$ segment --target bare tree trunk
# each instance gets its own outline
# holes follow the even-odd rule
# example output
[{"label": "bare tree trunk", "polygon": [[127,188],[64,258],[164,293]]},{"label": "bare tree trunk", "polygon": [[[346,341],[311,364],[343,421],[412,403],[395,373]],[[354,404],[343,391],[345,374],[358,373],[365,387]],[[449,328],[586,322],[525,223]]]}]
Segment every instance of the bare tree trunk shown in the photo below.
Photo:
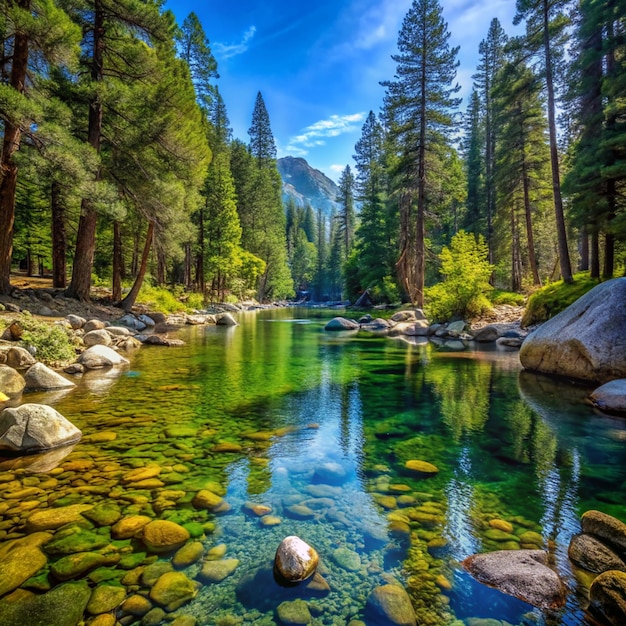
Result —
[{"label": "bare tree trunk", "polygon": [[[76,247],[71,281],[66,293],[67,296],[83,301],[89,301],[90,297],[91,277],[95,247],[97,219],[96,211],[90,200],[83,198],[81,205],[81,214],[78,227]],[[103,80],[103,53],[105,44],[104,39],[105,30],[103,9],[101,0],[95,0],[94,5],[93,54],[91,73],[92,81],[99,82]],[[88,132],[88,142],[99,155],[100,152],[103,115],[103,107],[100,97],[97,93],[91,101],[89,107]],[[101,172],[99,168],[96,174],[96,181],[101,179]]]},{"label": "bare tree trunk", "polygon": [[611,233],[605,233],[604,242],[604,260],[602,276],[603,279],[608,279],[613,278],[614,272],[615,246],[615,236]]},{"label": "bare tree trunk", "polygon": [[166,283],[167,268],[165,256],[163,251],[158,248],[156,252],[157,260],[157,286],[164,286]]},{"label": "bare tree trunk", "polygon": [[[16,186],[18,168],[12,157],[19,148],[21,139],[21,131],[20,127],[4,119],[4,133],[0,163],[0,293],[5,294],[11,293],[10,274],[12,260]],[[17,33],[14,37],[10,84],[11,88],[23,94],[26,79],[29,53],[29,42],[28,35]],[[20,0],[15,4],[26,12],[30,11],[30,0]]]},{"label": "bare tree trunk", "polygon": [[580,254],[579,271],[589,271],[589,238],[587,226],[585,225],[582,229],[580,234],[579,249]]},{"label": "bare tree trunk", "polygon": [[416,257],[415,298],[411,300],[421,309],[424,305],[425,260],[425,211],[426,153],[426,87],[427,65],[426,51],[428,46],[422,44],[421,74],[420,78],[421,98],[420,121],[418,155],[418,185],[417,208],[416,239],[415,247]]},{"label": "bare tree trunk", "polygon": [[591,235],[591,260],[590,277],[593,278],[599,279],[600,275],[599,243],[599,234],[597,229],[594,225]]},{"label": "bare tree trunk", "polygon": [[132,288],[125,298],[120,304],[121,308],[126,311],[130,312],[135,303],[143,282],[147,270],[148,260],[150,253],[154,231],[154,222],[150,220],[149,224],[139,270]]},{"label": "bare tree trunk", "polygon": [[122,288],[121,284],[122,270],[122,243],[121,230],[119,221],[115,220],[113,224],[114,235],[113,236],[113,256],[112,279],[112,298],[113,302],[119,302],[122,297]]},{"label": "bare tree trunk", "polygon": [[567,236],[561,192],[556,125],[555,103],[549,28],[549,0],[543,0],[543,15],[544,19],[543,32],[548,103],[549,138],[552,175],[552,181],[559,252],[561,275],[565,283],[572,283],[573,279],[567,241]]},{"label": "bare tree trunk", "polygon": [[65,223],[65,207],[61,195],[61,188],[59,183],[55,181],[51,187],[52,236],[52,255],[53,277],[53,287],[58,288],[66,288],[66,261],[67,237]]},{"label": "bare tree trunk", "polygon": [[534,285],[541,285],[541,280],[539,274],[534,242],[534,236],[532,222],[532,213],[529,190],[530,184],[525,156],[522,165],[523,187],[525,217],[528,251],[528,256]]}]

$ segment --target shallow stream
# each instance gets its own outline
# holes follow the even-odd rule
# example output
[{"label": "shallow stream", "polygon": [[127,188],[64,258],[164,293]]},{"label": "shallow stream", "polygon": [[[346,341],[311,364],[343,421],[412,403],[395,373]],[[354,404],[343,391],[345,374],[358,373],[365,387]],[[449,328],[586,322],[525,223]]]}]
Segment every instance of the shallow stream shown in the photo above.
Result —
[{"label": "shallow stream", "polygon": [[[219,583],[201,583],[196,597],[162,618],[163,625],[182,614],[194,616],[200,625],[280,624],[276,609],[283,601],[304,598],[315,624],[376,623],[366,611],[366,601],[374,586],[398,581],[408,590],[420,625],[481,624],[585,624],[585,574],[573,572],[566,555],[569,539],[580,530],[580,514],[593,507],[626,521],[626,422],[597,415],[583,400],[588,390],[521,371],[516,351],[495,349],[454,354],[439,352],[433,346],[361,334],[328,333],[322,329],[333,313],[290,309],[241,314],[239,327],[187,327],[176,335],[187,342],[181,348],[142,347],[127,369],[88,373],[74,390],[58,394],[28,394],[22,401],[51,404],[83,431],[84,437],[55,467],[8,459],[0,462],[0,547],[28,533],[25,523],[32,511],[82,503],[116,507],[122,515],[144,515],[178,522],[217,556],[240,561],[234,570]],[[476,552],[522,547],[548,549],[570,592],[566,608],[546,614],[522,602],[473,582],[458,563]],[[140,542],[111,539],[109,526],[101,520],[82,523],[86,530],[107,540],[91,551],[122,555],[76,577],[95,584],[127,585],[129,594],[142,591],[141,583],[128,587],[128,572],[172,557],[148,555]],[[279,542],[288,535],[299,535],[319,552],[323,584],[314,589],[280,588],[272,579],[271,562]],[[61,583],[49,570],[63,554],[48,554],[46,568],[21,586],[38,594]],[[195,508],[190,501],[201,488],[222,495],[229,509],[218,514]],[[135,484],[121,480],[130,470],[148,466],[159,468],[153,479]],[[404,468],[408,460],[426,461],[439,471],[416,473]],[[250,502],[271,507],[270,518],[259,517],[243,505]],[[118,611],[123,624],[140,624],[142,617]],[[182,570],[192,580],[198,576],[200,561]]]}]

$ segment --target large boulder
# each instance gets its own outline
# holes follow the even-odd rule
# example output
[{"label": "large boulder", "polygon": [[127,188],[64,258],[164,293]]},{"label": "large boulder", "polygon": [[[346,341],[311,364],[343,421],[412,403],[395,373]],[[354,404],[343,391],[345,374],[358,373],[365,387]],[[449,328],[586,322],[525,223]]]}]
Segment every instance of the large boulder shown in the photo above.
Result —
[{"label": "large boulder", "polygon": [[568,557],[577,565],[588,571],[595,573],[602,573],[609,570],[618,570],[626,572],[626,565],[623,561],[614,551],[592,535],[583,533],[573,537],[568,548]]},{"label": "large boulder", "polygon": [[617,278],[600,284],[579,299],[566,309],[539,327],[526,338],[520,350],[520,361],[525,368],[548,374],[601,383],[620,378],[626,378],[626,335],[623,331],[626,321],[626,278]]},{"label": "large boulder", "polygon": [[95,369],[117,365],[127,364],[130,362],[110,347],[102,345],[94,345],[83,352],[77,361],[88,369]]},{"label": "large boulder", "polygon": [[596,510],[589,510],[582,515],[581,522],[583,532],[595,536],[605,543],[612,547],[623,560],[626,560],[626,524],[614,517]]},{"label": "large boulder", "polygon": [[15,369],[25,369],[34,364],[36,360],[30,352],[24,348],[20,347],[13,347],[8,350],[6,364]]},{"label": "large boulder", "polygon": [[557,573],[547,566],[547,553],[540,550],[502,550],[489,553],[473,555],[464,560],[462,564],[467,571],[478,581],[520,599],[541,609],[549,609],[561,607],[565,601],[565,589]]},{"label": "large boulder", "polygon": [[234,317],[230,313],[226,312],[216,317],[216,324],[222,326],[237,326],[238,324]]},{"label": "large boulder", "polygon": [[289,583],[302,582],[314,574],[319,562],[319,557],[314,548],[313,548],[297,536],[288,536],[281,543],[276,552],[274,564],[274,570],[279,580]]},{"label": "large boulder", "polygon": [[67,379],[53,370],[49,368],[42,363],[35,363],[28,370],[24,376],[27,390],[47,390],[69,388],[74,387],[75,383]]},{"label": "large boulder", "polygon": [[0,415],[0,450],[9,450],[15,452],[27,453],[47,450],[78,441],[82,435],[81,431],[53,408],[45,405],[35,404],[24,404],[16,408],[6,408]]},{"label": "large boulder", "polygon": [[90,331],[83,336],[83,342],[85,346],[90,347],[95,345],[99,345],[110,346],[112,342],[111,336],[106,329],[98,329]]}]

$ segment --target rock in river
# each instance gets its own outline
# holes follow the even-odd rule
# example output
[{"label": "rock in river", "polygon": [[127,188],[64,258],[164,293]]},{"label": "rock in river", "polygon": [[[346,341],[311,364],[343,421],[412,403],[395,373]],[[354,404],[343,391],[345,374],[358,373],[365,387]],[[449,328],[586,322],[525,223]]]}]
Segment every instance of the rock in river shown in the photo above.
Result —
[{"label": "rock in river", "polygon": [[602,411],[609,413],[613,413],[621,415],[626,414],[626,379],[622,378],[608,382],[593,391],[590,396],[591,403]]},{"label": "rock in river", "polygon": [[300,582],[312,576],[316,569],[320,558],[314,548],[313,548],[297,536],[288,536],[282,541],[277,550],[274,563],[274,569],[279,578],[289,583]]},{"label": "rock in river", "polygon": [[52,407],[44,405],[28,403],[15,408],[6,408],[0,415],[0,449],[26,453],[47,450],[77,441],[82,437],[82,432]]},{"label": "rock in river", "polygon": [[374,588],[367,600],[366,611],[377,623],[381,620],[386,624],[394,626],[416,626],[417,622],[415,613],[408,595],[406,591],[400,586],[393,584],[387,584]]},{"label": "rock in river", "polygon": [[42,363],[34,363],[28,370],[24,376],[27,390],[47,390],[69,388],[74,387],[75,383],[67,379],[53,370],[49,368]]},{"label": "rock in river", "polygon": [[565,592],[564,587],[558,575],[547,566],[547,553],[539,550],[502,550],[498,551],[470,556],[462,564],[467,571],[478,581],[525,601],[537,607],[544,609],[561,607],[565,600]]},{"label": "rock in river", "polygon": [[520,350],[520,361],[525,368],[545,373],[601,383],[620,378],[626,378],[626,335],[623,331],[626,321],[626,277],[621,277],[601,283],[560,313],[543,324],[526,338]]},{"label": "rock in river", "polygon": [[623,626],[626,622],[626,574],[618,571],[608,571],[598,576],[591,585],[590,590],[590,601],[593,611],[599,613],[613,626]]}]

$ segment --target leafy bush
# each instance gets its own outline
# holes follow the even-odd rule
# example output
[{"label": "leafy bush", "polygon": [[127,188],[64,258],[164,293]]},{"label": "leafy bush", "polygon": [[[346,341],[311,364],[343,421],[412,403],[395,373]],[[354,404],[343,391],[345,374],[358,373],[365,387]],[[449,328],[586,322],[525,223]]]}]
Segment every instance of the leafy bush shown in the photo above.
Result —
[{"label": "leafy bush", "polygon": [[519,293],[498,290],[494,290],[490,295],[489,300],[495,305],[503,305],[520,306],[524,305],[526,299],[524,295]]},{"label": "leafy bush", "polygon": [[440,320],[448,320],[454,317],[468,317],[479,315],[492,307],[487,295],[493,289],[488,282],[494,267],[488,262],[488,248],[481,235],[477,240],[473,234],[460,231],[452,239],[449,248],[444,246],[439,256],[441,264],[440,273],[444,276],[444,281],[426,289],[427,307],[430,318]]},{"label": "leafy bush", "polygon": [[588,272],[582,272],[575,275],[573,284],[566,284],[562,280],[550,284],[540,289],[530,296],[527,306],[522,318],[522,325],[527,326],[546,321],[563,310],[599,283],[598,279],[591,279]]},{"label": "leafy bush", "polygon": [[186,305],[191,309],[200,310],[205,308],[204,296],[200,293],[193,292],[188,294],[186,301]]},{"label": "leafy bush", "polygon": [[67,362],[74,360],[76,353],[74,347],[74,337],[69,330],[60,325],[41,322],[28,315],[21,314],[18,319],[13,321],[17,321],[22,328],[23,332],[20,342],[23,347],[27,348],[32,345],[36,351],[35,357],[40,361],[48,365]]},{"label": "leafy bush", "polygon": [[142,304],[152,309],[166,313],[173,313],[187,310],[187,306],[177,299],[177,297],[168,289],[160,287],[155,287],[144,281],[137,299],[137,304]]}]

